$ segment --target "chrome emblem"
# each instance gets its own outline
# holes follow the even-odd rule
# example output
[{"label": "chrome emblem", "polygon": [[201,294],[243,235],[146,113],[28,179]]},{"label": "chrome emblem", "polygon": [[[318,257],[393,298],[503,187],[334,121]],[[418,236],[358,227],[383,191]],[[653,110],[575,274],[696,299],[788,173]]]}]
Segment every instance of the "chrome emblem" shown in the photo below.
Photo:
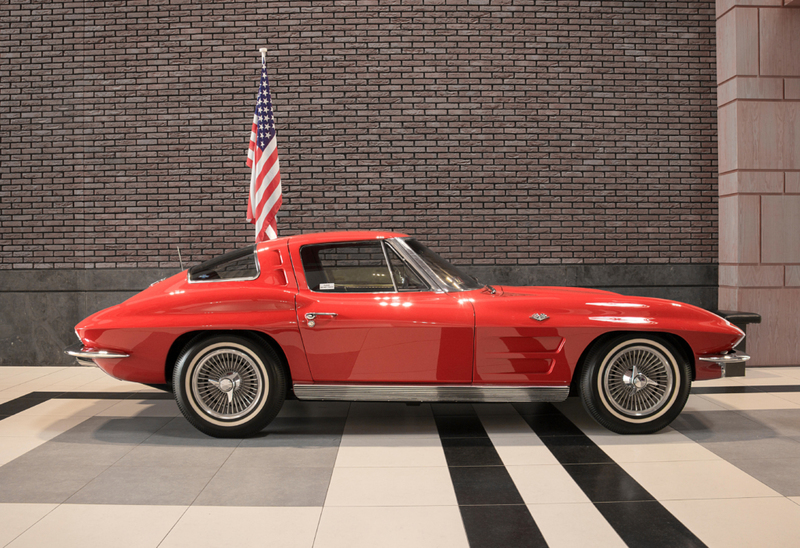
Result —
[{"label": "chrome emblem", "polygon": [[545,314],[541,313],[537,313],[532,315],[531,314],[530,318],[538,321],[543,321],[549,319],[549,316]]}]

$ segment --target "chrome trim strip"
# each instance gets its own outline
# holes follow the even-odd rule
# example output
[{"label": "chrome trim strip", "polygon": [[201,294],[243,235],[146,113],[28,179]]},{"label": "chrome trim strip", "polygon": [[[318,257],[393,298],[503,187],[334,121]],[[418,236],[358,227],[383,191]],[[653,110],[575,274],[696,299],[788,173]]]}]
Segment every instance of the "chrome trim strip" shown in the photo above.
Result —
[{"label": "chrome trim strip", "polygon": [[393,286],[395,294],[398,292],[397,284],[396,284],[392,269],[391,264],[388,258],[388,255],[386,249],[386,243],[384,239],[380,240],[381,244],[381,248],[390,276]]},{"label": "chrome trim strip", "polygon": [[442,284],[430,267],[410,248],[402,238],[391,238],[388,242],[394,251],[404,259],[409,266],[426,281],[434,292],[447,292],[451,289]]},{"label": "chrome trim strip", "polygon": [[729,353],[721,354],[699,356],[699,361],[706,361],[720,364],[744,362],[750,359],[750,356],[738,351],[733,351]]},{"label": "chrome trim strip", "polygon": [[301,400],[321,400],[399,402],[559,402],[566,400],[569,393],[569,387],[536,386],[496,386],[474,385],[335,385],[313,384],[293,384],[294,395]]},{"label": "chrome trim strip", "polygon": [[244,281],[252,281],[258,279],[261,273],[260,263],[260,259],[258,255],[259,251],[256,247],[253,254],[256,267],[256,272],[255,276],[249,277],[243,277],[222,279],[202,280],[192,280],[189,271],[190,269],[185,270],[187,278],[187,282],[190,284],[207,283],[233,282]]},{"label": "chrome trim strip", "polygon": [[64,350],[65,353],[80,360],[82,359],[87,360],[103,358],[111,358],[115,359],[126,358],[130,356],[129,354],[121,353],[108,350],[84,347],[79,343],[76,345],[71,346]]}]

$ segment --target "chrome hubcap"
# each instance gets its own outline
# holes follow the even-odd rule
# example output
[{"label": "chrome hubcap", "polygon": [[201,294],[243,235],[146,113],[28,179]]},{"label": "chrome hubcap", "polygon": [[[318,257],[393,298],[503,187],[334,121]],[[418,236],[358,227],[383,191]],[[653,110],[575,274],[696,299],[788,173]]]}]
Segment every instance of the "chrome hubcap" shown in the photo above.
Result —
[{"label": "chrome hubcap", "polygon": [[603,380],[604,388],[611,404],[616,410],[629,416],[642,416],[656,412],[668,401],[673,389],[673,371],[667,357],[657,349],[646,346],[634,346],[624,349],[613,357],[605,372]]},{"label": "chrome hubcap", "polygon": [[211,352],[202,358],[195,368],[191,380],[193,394],[197,402],[204,412],[216,418],[227,420],[237,419],[249,413],[258,403],[264,390],[264,383],[257,364],[251,356],[239,350],[228,348],[223,348]]}]

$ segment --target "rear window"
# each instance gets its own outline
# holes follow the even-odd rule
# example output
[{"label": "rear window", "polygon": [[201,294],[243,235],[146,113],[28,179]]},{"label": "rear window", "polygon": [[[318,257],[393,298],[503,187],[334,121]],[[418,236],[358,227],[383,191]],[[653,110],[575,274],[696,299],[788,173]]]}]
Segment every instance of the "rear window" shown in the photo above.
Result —
[{"label": "rear window", "polygon": [[258,278],[259,272],[255,244],[242,249],[233,251],[204,262],[189,269],[188,278],[190,282],[228,281],[235,280],[250,280]]}]

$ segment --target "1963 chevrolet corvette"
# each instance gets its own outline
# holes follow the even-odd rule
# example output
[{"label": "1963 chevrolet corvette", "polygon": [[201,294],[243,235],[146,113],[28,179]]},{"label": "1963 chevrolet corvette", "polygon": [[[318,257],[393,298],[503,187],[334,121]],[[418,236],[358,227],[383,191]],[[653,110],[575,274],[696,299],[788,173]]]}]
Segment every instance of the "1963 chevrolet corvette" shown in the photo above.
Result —
[{"label": "1963 chevrolet corvette", "polygon": [[75,327],[80,342],[66,350],[82,364],[95,364],[117,379],[170,387],[184,416],[201,431],[217,437],[241,437],[258,433],[277,415],[288,395],[303,400],[438,402],[559,402],[578,392],[588,413],[609,430],[627,434],[652,433],[668,425],[684,408],[692,381],[744,374],[745,355],[734,349],[745,334],[726,320],[694,306],[660,299],[631,297],[600,290],[557,287],[494,287],[480,283],[409,236],[387,232],[340,232],[285,237],[228,253],[156,283],[127,301],[92,315]]}]

